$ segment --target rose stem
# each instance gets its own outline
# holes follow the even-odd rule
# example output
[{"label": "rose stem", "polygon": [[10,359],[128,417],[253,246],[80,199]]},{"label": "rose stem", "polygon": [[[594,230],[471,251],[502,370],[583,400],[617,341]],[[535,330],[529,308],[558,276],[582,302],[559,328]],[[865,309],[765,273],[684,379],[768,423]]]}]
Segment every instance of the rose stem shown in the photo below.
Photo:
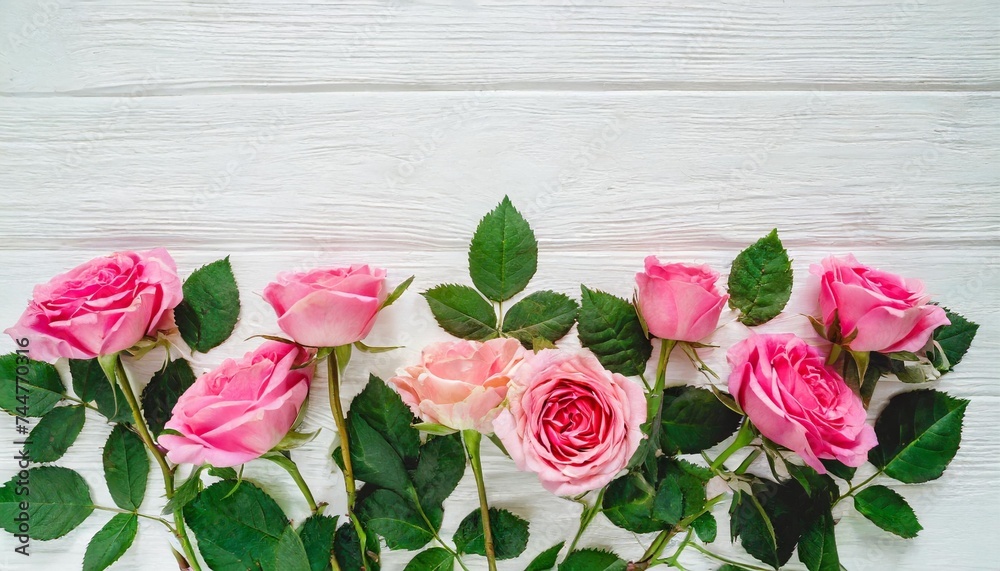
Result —
[{"label": "rose stem", "polygon": [[169,530],[173,533],[174,529],[170,524],[170,522],[162,518],[145,514],[130,510],[127,510],[98,505],[92,505],[94,509],[120,514],[129,514],[134,515],[140,518],[143,518],[162,523]]},{"label": "rose stem", "polygon": [[271,461],[280,466],[289,474],[303,495],[310,508],[312,514],[322,513],[322,509],[317,504],[307,484],[303,478],[296,464],[291,460],[279,454],[280,459],[273,457],[268,457]]},{"label": "rose stem", "polygon": [[350,454],[349,435],[345,417],[341,403],[340,390],[340,378],[342,370],[337,358],[337,351],[333,350],[329,355],[327,359],[329,394],[330,408],[336,424],[341,443],[341,453],[347,498],[347,513],[354,527],[359,539],[362,569],[366,568],[367,557],[366,552],[367,538],[359,520],[356,516],[354,510],[356,498],[356,484]]},{"label": "rose stem", "polygon": [[707,549],[696,543],[692,542],[690,546],[705,555],[726,564],[732,565],[752,571],[773,571],[769,568],[765,568],[742,562],[726,558]]},{"label": "rose stem", "polygon": [[710,469],[715,473],[731,455],[751,442],[754,437],[749,418],[745,418],[733,443],[718,456],[711,464]]},{"label": "rose stem", "polygon": [[605,490],[603,487],[599,492],[596,498],[593,506],[587,505],[586,504],[581,515],[579,528],[567,551],[567,555],[573,552],[578,542],[581,538],[587,528],[597,514],[602,510],[601,506]]},{"label": "rose stem", "polygon": [[831,504],[831,508],[837,505],[842,500],[855,494],[858,490],[866,485],[883,473],[883,469],[879,469],[876,473],[869,477],[859,484],[851,486],[848,491],[843,494]]},{"label": "rose stem", "polygon": [[415,490],[411,488],[411,497],[418,512],[421,517],[427,525],[427,529],[432,530],[435,540],[439,543],[442,548],[452,555],[454,559],[464,571],[469,571],[457,552],[448,545],[440,536],[436,528],[429,519],[421,505]]},{"label": "rose stem", "polygon": [[673,536],[677,534],[679,530],[679,525],[661,532],[655,538],[650,546],[643,555],[639,562],[648,564],[661,555],[663,551],[669,543]]},{"label": "rose stem", "polygon": [[[117,381],[132,411],[136,429],[144,443],[151,452],[159,465],[163,476],[167,500],[174,498],[174,485],[173,472],[168,465],[162,453],[156,445],[143,418],[139,404],[133,391],[123,364],[120,355],[115,357],[114,364]],[[198,561],[186,532],[183,518],[180,512],[175,510],[173,515],[176,531],[176,536],[180,542],[191,569],[195,571],[201,571]],[[116,379],[109,379],[114,383]]]},{"label": "rose stem", "polygon": [[496,571],[495,555],[492,532],[489,517],[489,507],[487,501],[480,452],[481,434],[474,430],[463,430],[462,435],[476,482],[479,497],[484,536],[485,552],[490,571]]},{"label": "rose stem", "polygon": [[[682,531],[687,530],[692,523],[703,515],[711,510],[713,506],[723,499],[724,494],[720,494],[707,500],[705,506],[697,513],[691,515],[683,519],[679,522],[673,528],[662,530],[657,536],[638,562],[648,565],[661,563],[659,561],[655,561],[662,553],[673,537],[678,533]],[[688,535],[673,556],[666,561],[673,560],[676,564],[676,559],[686,545],[690,544],[690,530]]]},{"label": "rose stem", "polygon": [[[654,387],[647,397],[647,422],[650,426],[648,438],[653,442],[658,442],[662,413],[662,400],[665,387],[666,372],[670,354],[677,344],[674,340],[661,339],[660,351]],[[644,462],[651,460],[653,457],[651,453]]]},{"label": "rose stem", "polygon": [[[691,542],[693,532],[690,528],[682,541],[675,551],[673,555],[665,559],[658,561],[666,564],[670,567],[680,567],[679,560],[678,562],[680,556],[684,550]],[[659,562],[653,561],[652,564],[655,564]]]}]

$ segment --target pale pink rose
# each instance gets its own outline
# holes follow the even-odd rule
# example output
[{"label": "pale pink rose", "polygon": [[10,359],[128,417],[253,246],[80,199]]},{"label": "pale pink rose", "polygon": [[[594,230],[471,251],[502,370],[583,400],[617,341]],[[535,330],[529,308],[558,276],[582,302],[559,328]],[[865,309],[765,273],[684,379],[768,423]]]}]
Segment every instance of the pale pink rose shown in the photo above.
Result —
[{"label": "pale pink rose", "polygon": [[647,417],[646,401],[641,387],[620,374],[608,372],[590,353],[576,354],[549,349],[538,352],[515,373],[508,396],[509,408],[502,411],[494,422],[494,430],[519,469],[536,473],[544,488],[557,495],[571,496],[603,487],[625,467],[643,438],[640,426]]},{"label": "pale pink rose", "polygon": [[906,278],[866,266],[858,262],[852,254],[841,258],[830,256],[817,265],[812,265],[810,271],[821,279],[820,304],[824,325],[832,326],[835,316],[839,317],[841,338],[849,338],[856,330],[856,335],[847,345],[853,351],[875,351],[887,353],[899,351],[917,352],[925,346],[936,328],[950,323],[943,309],[928,303],[930,299],[924,292],[924,284],[919,280]]},{"label": "pale pink rose", "polygon": [[132,347],[146,335],[155,336],[157,331],[175,328],[173,310],[182,300],[182,284],[177,274],[175,262],[164,248],[144,252],[120,252],[94,259],[35,287],[27,308],[15,325],[4,331],[12,337],[30,339],[30,358],[51,363],[59,358],[86,359],[112,354]]},{"label": "pale pink rose", "polygon": [[274,309],[278,317],[278,326],[297,343],[314,347],[332,347],[350,344],[361,340],[368,335],[374,324],[378,311],[388,295],[385,285],[386,270],[362,265],[354,265],[349,267],[321,269],[298,273],[282,273],[263,290],[263,297]]},{"label": "pale pink rose", "polygon": [[729,391],[763,436],[795,452],[811,467],[821,473],[827,472],[819,459],[836,459],[848,466],[857,467],[867,460],[868,451],[877,444],[874,429],[866,423],[866,413],[861,400],[848,386],[834,368],[827,365],[821,351],[792,334],[752,335],[731,347],[727,355],[732,370],[728,383]]},{"label": "pale pink rose", "polygon": [[180,434],[161,433],[157,442],[167,450],[167,456],[173,463],[208,464],[218,467],[230,467],[253,460],[275,447],[291,429],[307,396],[314,367],[294,368],[305,363],[313,356],[311,351],[293,344],[269,341],[239,360],[227,359],[216,369],[203,375],[179,398],[165,427]]},{"label": "pale pink rose", "polygon": [[479,342],[465,340],[432,344],[423,350],[419,364],[400,370],[398,375],[390,380],[415,415],[427,422],[439,424],[457,430],[472,429],[487,435],[493,433],[493,423],[507,394],[511,376],[524,361],[527,353],[516,339],[506,338]]},{"label": "pale pink rose", "polygon": [[729,298],[728,294],[719,293],[715,285],[720,275],[706,265],[697,266],[678,263],[661,264],[655,256],[648,256],[645,260],[645,271],[635,274],[638,288],[637,307],[651,334],[662,339],[693,342],[701,340],[714,332],[723,308]]}]

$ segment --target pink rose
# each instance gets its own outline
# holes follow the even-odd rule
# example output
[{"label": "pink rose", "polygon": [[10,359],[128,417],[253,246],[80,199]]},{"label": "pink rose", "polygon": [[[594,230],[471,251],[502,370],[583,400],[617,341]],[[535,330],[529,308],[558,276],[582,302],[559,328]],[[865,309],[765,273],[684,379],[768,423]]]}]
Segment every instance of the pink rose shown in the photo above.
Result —
[{"label": "pink rose", "polygon": [[732,371],[729,377],[729,391],[763,436],[797,453],[811,467],[820,473],[827,472],[819,459],[836,459],[848,466],[858,467],[867,460],[868,451],[877,444],[874,428],[866,424],[866,412],[860,399],[833,368],[827,365],[820,351],[792,334],[752,335],[731,347],[727,355]]},{"label": "pink rose", "polygon": [[35,287],[27,308],[16,324],[4,331],[15,338],[30,338],[30,358],[53,363],[59,357],[86,359],[115,353],[132,347],[145,336],[175,327],[172,310],[182,301],[182,284],[177,274],[175,262],[165,249],[156,249],[144,252],[120,252],[94,259]]},{"label": "pink rose", "polygon": [[420,364],[400,370],[398,375],[390,379],[407,405],[424,421],[443,425],[456,430],[472,429],[487,435],[493,433],[493,421],[507,395],[510,378],[526,357],[526,353],[517,339],[506,338],[481,342],[463,340],[433,344],[423,350]]},{"label": "pink rose", "polygon": [[647,417],[646,400],[640,387],[623,376],[604,369],[593,355],[568,353],[555,350],[542,350],[516,371],[508,394],[509,408],[502,411],[494,422],[495,432],[520,470],[535,472],[546,489],[558,495],[569,496],[600,488],[612,480],[627,464],[643,437],[640,427]]},{"label": "pink rose", "polygon": [[320,269],[299,273],[282,273],[264,289],[263,297],[277,311],[279,328],[299,344],[316,347],[332,347],[350,344],[363,339],[373,327],[378,311],[388,295],[385,286],[386,271],[364,265],[354,265],[347,268]]},{"label": "pink rose", "polygon": [[637,303],[638,309],[652,335],[662,339],[696,342],[710,335],[715,329],[724,306],[729,298],[728,294],[722,294],[714,287],[719,275],[706,265],[696,266],[677,263],[661,265],[655,256],[648,256],[645,260],[645,272],[635,274],[638,290]]},{"label": "pink rose", "polygon": [[275,447],[291,429],[307,396],[314,367],[295,368],[311,359],[312,352],[293,344],[271,341],[265,343],[239,360],[227,359],[216,369],[203,375],[179,398],[165,427],[181,435],[162,433],[157,442],[167,450],[167,456],[173,463],[208,464],[218,467],[230,467],[253,460]]},{"label": "pink rose", "polygon": [[831,256],[823,260],[820,265],[811,265],[811,272],[821,279],[820,306],[824,323],[829,329],[836,315],[839,319],[841,338],[848,338],[856,332],[856,336],[847,345],[855,351],[875,351],[887,353],[902,351],[916,352],[924,347],[936,328],[950,323],[943,309],[927,304],[930,298],[924,294],[924,287],[921,281],[902,277],[865,266],[849,254],[842,258]]}]

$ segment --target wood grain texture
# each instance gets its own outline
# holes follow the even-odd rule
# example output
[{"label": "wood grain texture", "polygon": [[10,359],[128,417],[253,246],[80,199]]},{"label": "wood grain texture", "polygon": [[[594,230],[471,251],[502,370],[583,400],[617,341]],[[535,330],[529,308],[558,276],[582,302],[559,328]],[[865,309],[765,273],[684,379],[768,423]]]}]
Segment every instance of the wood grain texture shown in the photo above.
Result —
[{"label": "wood grain texture", "polygon": [[22,0],[5,3],[0,24],[0,92],[102,94],[273,91],[297,90],[452,89],[459,87],[589,89],[794,89],[818,85],[851,89],[995,89],[999,82],[996,4],[990,0],[768,1],[695,2],[558,0],[513,3],[470,0],[405,1],[401,0],[358,0],[337,3],[210,0],[89,0]]},{"label": "wood grain texture", "polygon": [[[999,545],[1000,395],[995,356],[1000,349],[1000,20],[991,0],[735,0],[716,3],[602,0],[351,0],[336,3],[211,0],[6,0],[0,4],[0,266],[3,270],[0,329],[18,319],[33,285],[96,255],[118,250],[169,246],[183,274],[230,253],[245,305],[232,340],[193,361],[198,373],[254,347],[250,335],[277,332],[273,313],[258,295],[278,271],[364,261],[388,268],[393,282],[415,273],[414,288],[378,320],[371,344],[407,346],[388,354],[355,356],[344,388],[348,399],[360,390],[369,370],[384,377],[415,360],[421,346],[444,338],[417,292],[444,281],[468,282],[466,244],[479,218],[507,193],[535,227],[541,248],[539,272],[529,289],[553,288],[578,298],[580,283],[628,296],[644,255],[708,263],[723,271],[741,248],[777,226],[794,260],[797,286],[786,315],[765,327],[812,335],[801,313],[814,311],[815,293],[806,268],[827,254],[853,251],[864,262],[925,280],[931,295],[983,325],[971,353],[939,387],[970,401],[961,449],[943,478],[922,486],[893,486],[912,503],[925,529],[916,540],[895,539],[843,506],[837,541],[850,571],[996,570]],[[486,444],[487,480],[493,502],[532,519],[532,537],[524,557],[501,564],[501,571],[519,571],[534,554],[573,535],[579,506],[552,496]],[[323,429],[318,440],[294,454],[318,499],[344,509],[342,483],[330,457],[335,431],[325,407],[325,382],[316,382],[305,426]],[[33,542],[30,559],[14,554],[10,536],[0,536],[0,570],[78,568],[88,541],[111,514],[97,514],[61,541]],[[99,455],[110,428],[90,415],[83,432],[61,464],[81,470],[99,503],[110,505]],[[166,534],[156,523],[142,521],[137,544],[111,569],[145,571],[173,568]],[[266,486],[293,519],[307,511],[285,473],[256,461],[246,473]],[[637,558],[652,538],[622,532],[600,518],[582,542]],[[446,505],[445,537],[478,502],[469,476]],[[730,315],[714,339],[725,347],[747,333]],[[694,371],[675,358],[669,373],[671,382],[698,382]],[[143,511],[156,514],[164,502],[154,473]],[[13,427],[0,421],[0,458],[13,457]],[[903,385],[885,381],[874,398],[873,415]],[[729,546],[723,505],[717,550],[749,561]],[[412,553],[386,553],[385,571],[401,570]],[[140,385],[157,365],[153,355],[136,366]],[[719,564],[687,556],[690,571],[713,571]],[[727,372],[723,349],[705,355],[714,369]],[[15,473],[13,461],[0,461],[0,482]]]},{"label": "wood grain texture", "polygon": [[[938,386],[956,396],[973,399],[966,418],[962,449],[942,479],[921,486],[894,486],[911,501],[925,529],[916,540],[906,541],[887,536],[850,509],[841,509],[837,540],[848,569],[917,571],[929,568],[990,569],[1000,552],[995,542],[995,518],[1000,502],[991,485],[1000,461],[1000,444],[993,429],[1000,421],[1000,386],[996,383],[992,356],[1000,349],[1000,253],[995,247],[960,251],[924,248],[893,249],[870,247],[853,249],[860,260],[909,275],[922,275],[932,295],[983,324],[975,345],[958,370]],[[195,371],[200,373],[218,364],[223,358],[239,355],[255,346],[252,333],[278,333],[273,312],[257,294],[279,270],[364,260],[389,268],[393,283],[416,273],[413,289],[381,317],[369,340],[374,344],[406,344],[405,349],[378,355],[356,354],[345,383],[345,399],[359,392],[369,371],[384,377],[416,359],[421,345],[448,337],[437,328],[424,302],[416,293],[444,280],[469,284],[465,249],[320,251],[266,248],[234,254],[232,260],[245,306],[234,338],[209,354],[194,356]],[[724,271],[742,245],[734,242],[729,248],[685,249],[653,244],[642,250],[616,251],[541,251],[539,270],[528,290],[550,288],[578,297],[580,282],[626,296],[644,256],[653,252],[664,258],[708,263]],[[532,555],[572,534],[578,515],[577,505],[546,494],[532,475],[520,473],[489,444],[485,461],[491,497],[496,504],[531,518],[533,534],[525,556],[500,565],[503,570],[521,570]],[[10,323],[18,317],[33,284],[100,251],[58,249],[31,251],[0,251],[0,263],[7,274],[9,292],[0,303],[0,323]],[[343,508],[342,484],[328,453],[333,447],[334,426],[326,408],[325,382],[315,382],[305,429],[322,428],[320,438],[295,454],[319,501],[330,501],[335,511]],[[797,285],[786,314],[764,327],[771,331],[790,331],[814,338],[802,313],[815,311],[815,283],[808,278],[808,266],[832,250],[814,245],[791,248]],[[78,468],[87,478],[98,504],[110,502],[101,473],[98,451],[110,429],[90,415],[84,432],[61,464]],[[33,543],[32,564],[56,562],[76,566],[86,543],[107,517],[97,514],[63,540]],[[247,474],[265,485],[294,519],[306,515],[304,503],[283,473],[262,462],[252,462]],[[166,533],[152,525],[140,529],[141,542],[119,562],[117,569],[150,570],[149,561],[169,561]],[[627,557],[638,557],[653,536],[634,537],[599,519],[585,538],[585,544],[612,548]],[[446,505],[444,532],[447,537],[476,503],[476,491],[469,475]],[[227,249],[172,248],[182,275],[226,253]],[[723,325],[712,340],[726,347],[746,334],[746,328],[724,314]],[[673,360],[668,376],[671,383],[700,382],[697,374],[680,359]],[[877,413],[890,395],[904,388],[899,382],[883,381],[871,411]],[[155,513],[163,501],[155,491],[161,485],[154,473],[143,510]],[[739,557],[739,551],[727,545],[724,505],[715,513],[722,523],[718,551]],[[384,569],[400,570],[412,554],[405,552],[386,553]],[[727,372],[723,349],[707,352],[708,363],[724,377]],[[8,554],[0,550],[2,568],[20,571],[34,568]],[[623,228],[628,224],[610,221],[578,227],[582,233]],[[155,370],[156,354],[137,367],[140,383]],[[705,571],[718,567],[690,556],[687,569]],[[6,439],[0,441],[0,454],[7,457],[14,451]],[[12,465],[0,463],[0,480],[13,474]],[[573,333],[564,342],[569,347],[579,346]],[[352,216],[347,212],[331,217],[334,223]],[[471,569],[480,569],[481,560],[471,559]],[[610,206],[616,197],[606,197],[601,203]],[[967,521],[981,521],[984,525],[968,526]],[[795,561],[789,569],[802,569]]]},{"label": "wood grain texture", "polygon": [[6,233],[0,249],[75,247],[101,250],[125,242],[139,248],[160,245],[238,250],[271,247],[341,250],[462,248],[480,216],[506,192],[532,218],[546,249],[633,249],[659,243],[680,247],[750,241],[777,225],[791,245],[982,246],[997,244],[1000,203],[995,143],[1000,137],[1000,100],[993,94],[811,92],[783,93],[709,92],[573,93],[409,93],[238,95],[126,98],[18,99],[0,99],[0,187],[6,190],[0,222]]}]

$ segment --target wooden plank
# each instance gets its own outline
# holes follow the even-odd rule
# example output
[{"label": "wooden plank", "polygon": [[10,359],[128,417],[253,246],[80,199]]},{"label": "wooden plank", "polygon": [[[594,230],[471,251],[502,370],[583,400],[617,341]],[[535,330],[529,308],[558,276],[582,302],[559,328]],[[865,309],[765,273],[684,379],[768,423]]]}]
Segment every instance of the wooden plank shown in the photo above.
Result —
[{"label": "wooden plank", "polygon": [[465,0],[414,3],[401,0],[356,0],[336,3],[211,0],[90,0],[23,0],[0,5],[0,93],[149,94],[307,90],[500,88],[505,89],[799,89],[810,84],[843,89],[995,89],[998,84],[1000,22],[991,0],[866,0],[783,2],[670,3],[657,0],[551,0],[517,3]]},{"label": "wooden plank", "polygon": [[998,99],[992,94],[881,94],[814,91],[787,93],[536,93],[306,94],[64,99],[0,98],[1,249],[103,248],[120,243],[247,250],[278,245],[286,249],[461,248],[478,220],[505,192],[536,223],[540,240],[550,249],[633,249],[653,243],[685,247],[746,243],[778,225],[788,244],[934,246],[997,244],[1000,207],[995,141],[1000,137]]}]

